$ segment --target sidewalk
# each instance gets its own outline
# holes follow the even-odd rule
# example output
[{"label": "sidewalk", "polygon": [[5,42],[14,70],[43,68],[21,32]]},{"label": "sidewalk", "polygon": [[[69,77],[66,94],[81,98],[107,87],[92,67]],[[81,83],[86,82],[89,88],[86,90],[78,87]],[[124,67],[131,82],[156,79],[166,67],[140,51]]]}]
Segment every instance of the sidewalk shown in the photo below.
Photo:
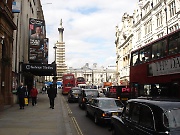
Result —
[{"label": "sidewalk", "polygon": [[77,135],[77,133],[72,121],[68,114],[67,108],[64,102],[66,102],[60,93],[57,96],[55,100],[55,109],[50,109],[49,106],[49,100],[47,94],[41,94],[41,93],[38,95],[37,106],[32,106],[31,101],[27,107],[26,105],[24,110],[20,110],[18,103],[13,106],[0,112],[0,135]]}]

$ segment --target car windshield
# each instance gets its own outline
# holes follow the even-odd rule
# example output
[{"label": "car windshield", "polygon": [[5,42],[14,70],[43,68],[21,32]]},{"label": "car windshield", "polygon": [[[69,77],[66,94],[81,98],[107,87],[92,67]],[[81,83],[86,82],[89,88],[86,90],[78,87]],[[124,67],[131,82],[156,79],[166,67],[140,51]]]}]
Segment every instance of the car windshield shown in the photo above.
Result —
[{"label": "car windshield", "polygon": [[79,89],[76,90],[72,90],[72,93],[76,93],[80,94],[81,92],[81,90],[77,90]]},{"label": "car windshield", "polygon": [[179,116],[180,112],[180,108],[176,108],[176,109],[166,111],[164,114],[164,122],[165,126],[171,128],[175,128],[180,127],[180,114]]},{"label": "car windshield", "polygon": [[123,107],[123,103],[119,100],[115,100],[116,105],[119,107]]},{"label": "car windshield", "polygon": [[87,90],[86,93],[85,91],[86,96],[90,96],[97,97],[98,95],[98,91]]},{"label": "car windshield", "polygon": [[113,108],[117,107],[117,105],[115,101],[113,100],[101,100],[99,103],[99,107],[104,108]]}]

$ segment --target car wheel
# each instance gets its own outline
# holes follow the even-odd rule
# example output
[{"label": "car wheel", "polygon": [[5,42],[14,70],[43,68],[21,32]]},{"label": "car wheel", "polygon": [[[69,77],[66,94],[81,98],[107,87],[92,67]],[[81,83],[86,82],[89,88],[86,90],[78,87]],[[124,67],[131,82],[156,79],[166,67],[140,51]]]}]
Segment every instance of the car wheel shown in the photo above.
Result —
[{"label": "car wheel", "polygon": [[89,113],[86,109],[86,117],[90,116],[89,115]]},{"label": "car wheel", "polygon": [[97,124],[98,124],[98,118],[96,114],[94,116],[94,123]]},{"label": "car wheel", "polygon": [[113,128],[110,130],[112,131],[112,135],[116,135],[115,129]]}]

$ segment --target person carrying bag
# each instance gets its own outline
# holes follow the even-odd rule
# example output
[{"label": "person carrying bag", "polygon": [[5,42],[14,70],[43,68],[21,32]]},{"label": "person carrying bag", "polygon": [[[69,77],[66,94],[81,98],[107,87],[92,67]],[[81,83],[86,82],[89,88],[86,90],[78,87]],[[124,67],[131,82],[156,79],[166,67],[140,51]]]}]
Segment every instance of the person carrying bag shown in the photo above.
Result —
[{"label": "person carrying bag", "polygon": [[34,85],[33,87],[30,92],[30,93],[32,100],[32,106],[37,105],[37,98],[38,92],[36,88],[35,87]]}]

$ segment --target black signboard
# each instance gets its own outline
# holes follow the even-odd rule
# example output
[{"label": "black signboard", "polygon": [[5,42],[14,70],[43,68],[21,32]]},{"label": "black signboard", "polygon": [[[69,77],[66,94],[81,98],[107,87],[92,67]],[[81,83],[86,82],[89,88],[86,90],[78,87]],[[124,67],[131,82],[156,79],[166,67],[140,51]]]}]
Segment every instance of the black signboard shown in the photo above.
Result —
[{"label": "black signboard", "polygon": [[22,71],[25,72],[29,72],[35,75],[40,76],[56,76],[56,64],[35,64],[29,63],[31,64],[22,64]]}]

